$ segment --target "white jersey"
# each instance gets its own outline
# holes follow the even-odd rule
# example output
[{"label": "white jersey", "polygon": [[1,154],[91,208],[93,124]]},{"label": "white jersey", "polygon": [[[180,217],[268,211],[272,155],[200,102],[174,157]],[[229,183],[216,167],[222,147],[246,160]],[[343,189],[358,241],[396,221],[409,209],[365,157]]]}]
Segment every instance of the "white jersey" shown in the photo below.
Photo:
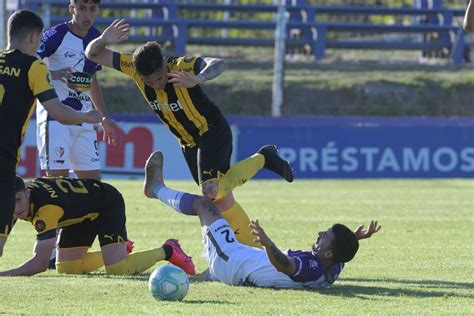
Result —
[{"label": "white jersey", "polygon": [[[90,96],[90,90],[94,74],[101,69],[101,66],[87,59],[84,52],[86,47],[91,41],[100,36],[100,32],[92,26],[85,37],[81,37],[73,33],[69,28],[67,22],[55,26],[43,33],[40,49],[37,51],[38,56],[44,60],[50,70],[53,71],[68,67],[73,68],[73,77],[66,83],[60,80],[53,80],[52,83],[58,95],[59,99],[63,104],[67,105],[76,110],[85,112],[93,108],[92,102]],[[48,114],[42,105],[38,101],[37,112],[37,123],[41,123],[47,120],[54,120]]]},{"label": "white jersey", "polygon": [[252,285],[262,287],[287,288],[323,288],[329,286],[338,278],[339,274],[344,267],[343,263],[338,264],[333,267],[330,273],[331,278],[329,281],[324,272],[326,268],[315,254],[310,251],[288,251],[287,255],[294,258],[296,263],[296,271],[291,277],[285,274],[277,271],[270,261],[265,251],[261,249],[253,248],[239,243],[236,239],[234,233],[226,221],[222,219],[214,222],[209,228],[208,232],[204,237],[204,257],[208,260],[209,266],[209,271],[213,278],[230,285]]}]

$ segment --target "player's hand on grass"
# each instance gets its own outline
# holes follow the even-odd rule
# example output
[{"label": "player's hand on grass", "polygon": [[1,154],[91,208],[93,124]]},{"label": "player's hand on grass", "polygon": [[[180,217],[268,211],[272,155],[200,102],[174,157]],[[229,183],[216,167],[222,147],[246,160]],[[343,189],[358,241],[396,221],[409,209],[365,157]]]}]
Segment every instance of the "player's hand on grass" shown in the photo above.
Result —
[{"label": "player's hand on grass", "polygon": [[71,78],[72,76],[73,71],[72,68],[68,67],[66,67],[54,71],[50,71],[52,81],[53,80],[60,80],[65,83],[67,83],[67,80]]},{"label": "player's hand on grass", "polygon": [[116,131],[119,127],[117,125],[113,120],[108,117],[103,117],[102,120],[103,137],[103,141],[107,141],[107,144],[115,146],[117,141]]},{"label": "player's hand on grass", "polygon": [[260,225],[258,219],[256,220],[251,220],[250,224],[249,225],[251,229],[251,233],[256,237],[254,241],[259,243],[263,246],[269,246],[273,243],[269,237],[268,237],[263,229]]},{"label": "player's hand on grass", "polygon": [[203,82],[197,78],[197,77],[185,71],[178,71],[174,70],[170,72],[169,71],[168,75],[171,79],[168,82],[173,83],[174,87],[181,88],[191,88]]},{"label": "player's hand on grass", "polygon": [[369,227],[368,229],[364,229],[364,225],[360,225],[356,230],[354,233],[359,240],[361,239],[370,238],[371,236],[379,231],[381,227],[380,224],[378,227],[378,222],[373,220],[372,220],[369,225]]},{"label": "player's hand on grass", "polygon": [[107,27],[104,31],[101,36],[101,40],[102,40],[104,44],[116,44],[124,41],[128,39],[129,25],[124,19],[118,20],[118,19],[114,21],[113,20],[112,24]]}]

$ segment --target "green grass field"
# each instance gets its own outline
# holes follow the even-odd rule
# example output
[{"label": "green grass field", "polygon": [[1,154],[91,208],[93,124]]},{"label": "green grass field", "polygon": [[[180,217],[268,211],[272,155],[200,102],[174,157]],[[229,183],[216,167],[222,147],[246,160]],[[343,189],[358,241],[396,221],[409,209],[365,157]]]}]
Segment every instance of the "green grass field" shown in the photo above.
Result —
[{"label": "green grass field", "polygon": [[[94,314],[107,315],[140,314],[164,315],[177,314],[217,315],[238,314],[364,314],[368,315],[391,314],[474,314],[474,180],[337,180],[300,181],[290,184],[278,181],[251,181],[236,191],[236,197],[252,218],[259,218],[262,225],[280,248],[308,249],[318,231],[324,230],[335,222],[341,222],[353,228],[376,218],[383,226],[379,234],[368,240],[362,241],[358,255],[347,265],[340,278],[331,288],[315,291],[278,290],[227,286],[219,283],[192,283],[188,294],[183,302],[157,302],[149,295],[147,287],[148,273],[132,277],[108,277],[103,271],[83,276],[60,276],[51,271],[32,277],[0,278],[0,314]],[[137,181],[111,181],[122,191],[127,203],[128,236],[135,241],[135,250],[158,246],[169,237],[178,238],[187,252],[193,256],[199,271],[207,266],[201,255],[202,250],[198,218],[179,215],[156,200],[145,199],[141,192],[141,183]],[[1,270],[20,264],[30,257],[34,241],[34,228],[24,221],[18,224],[10,238],[0,262]],[[197,189],[192,182],[168,182],[170,186],[197,193]]]}]

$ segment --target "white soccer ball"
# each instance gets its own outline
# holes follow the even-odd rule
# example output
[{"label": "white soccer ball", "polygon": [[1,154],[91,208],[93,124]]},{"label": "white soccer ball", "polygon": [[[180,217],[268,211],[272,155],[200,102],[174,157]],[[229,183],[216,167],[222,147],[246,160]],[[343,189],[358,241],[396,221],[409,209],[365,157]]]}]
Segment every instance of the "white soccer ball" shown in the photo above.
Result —
[{"label": "white soccer ball", "polygon": [[181,300],[186,296],[189,288],[189,279],[186,273],[180,268],[171,264],[158,267],[150,276],[149,281],[149,290],[153,297],[158,300],[168,300],[172,301]]}]

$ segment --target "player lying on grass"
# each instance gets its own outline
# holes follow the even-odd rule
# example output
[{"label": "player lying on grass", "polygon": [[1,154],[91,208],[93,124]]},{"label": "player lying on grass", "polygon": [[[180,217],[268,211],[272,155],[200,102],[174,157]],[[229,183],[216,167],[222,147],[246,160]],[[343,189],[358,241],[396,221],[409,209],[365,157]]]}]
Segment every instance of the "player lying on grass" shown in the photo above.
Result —
[{"label": "player lying on grass", "polygon": [[330,286],[338,277],[346,262],[350,261],[355,255],[359,247],[358,240],[370,237],[381,228],[373,220],[366,231],[361,225],[353,232],[343,224],[336,224],[319,234],[310,251],[290,251],[283,253],[265,233],[258,220],[252,221],[250,225],[258,243],[262,245],[265,250],[249,247],[237,241],[234,233],[227,222],[220,214],[215,204],[209,198],[176,191],[165,186],[162,173],[163,163],[163,154],[157,151],[151,155],[146,164],[146,171],[147,175],[144,186],[146,190],[152,190],[156,197],[180,213],[187,215],[198,215],[201,223],[205,256],[208,262],[210,279],[221,281],[229,285],[252,285],[262,287],[287,288],[320,288]]},{"label": "player lying on grass", "polygon": [[[184,253],[177,240],[169,239],[160,247],[138,252],[127,254],[127,239],[125,207],[123,197],[117,189],[109,184],[90,179],[81,180],[58,177],[38,178],[25,184],[22,178],[16,177],[16,202],[14,214],[15,218],[31,222],[37,231],[37,239],[32,258],[16,268],[0,272],[0,276],[20,276],[32,275],[45,271],[48,267],[51,251],[55,245],[57,228],[61,228],[57,255],[56,268],[59,273],[80,274],[91,272],[105,265],[106,274],[123,275],[132,275],[145,271],[159,261],[166,260],[180,267],[189,274],[195,274],[195,268],[191,258]],[[97,235],[100,243],[101,251],[88,252]]]},{"label": "player lying on grass", "polygon": [[[138,47],[132,55],[120,53],[106,48],[107,46],[120,43],[128,38],[129,26],[125,20],[116,20],[104,30],[103,34],[89,43],[86,50],[86,56],[92,61],[107,67],[114,68],[133,79],[152,109],[179,141],[186,162],[193,178],[200,187],[203,195],[213,199],[222,214],[230,223],[234,231],[238,231],[237,238],[242,243],[257,247],[249,228],[250,219],[244,210],[234,198],[233,190],[243,184],[257,172],[260,159],[245,159],[231,165],[233,138],[230,126],[218,107],[207,97],[202,87],[207,82],[219,76],[226,68],[224,60],[218,58],[187,56],[165,56],[158,42],[149,42]],[[288,164],[276,171],[289,182],[293,181],[293,173]]]}]

